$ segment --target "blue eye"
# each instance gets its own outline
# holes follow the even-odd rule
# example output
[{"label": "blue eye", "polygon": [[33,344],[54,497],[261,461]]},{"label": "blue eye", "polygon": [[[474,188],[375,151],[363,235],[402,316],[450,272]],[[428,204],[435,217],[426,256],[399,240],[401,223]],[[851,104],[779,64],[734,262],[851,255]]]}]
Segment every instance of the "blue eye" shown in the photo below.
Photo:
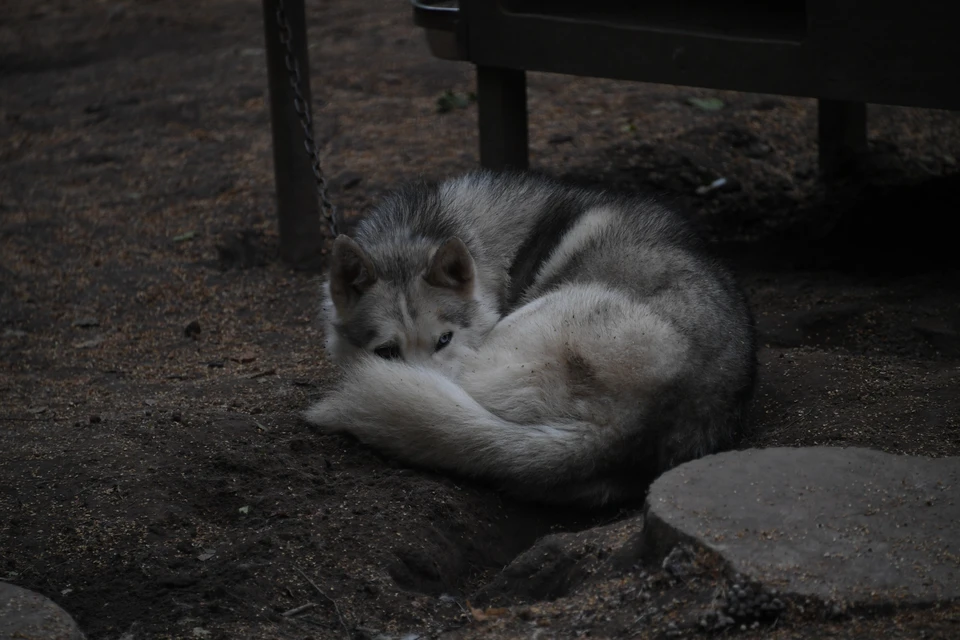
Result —
[{"label": "blue eye", "polygon": [[437,342],[436,351],[440,350],[446,346],[451,342],[453,334],[452,332],[446,332],[440,336]]},{"label": "blue eye", "polygon": [[384,344],[374,350],[374,354],[381,358],[388,360],[396,359],[400,359],[400,348],[395,344]]}]

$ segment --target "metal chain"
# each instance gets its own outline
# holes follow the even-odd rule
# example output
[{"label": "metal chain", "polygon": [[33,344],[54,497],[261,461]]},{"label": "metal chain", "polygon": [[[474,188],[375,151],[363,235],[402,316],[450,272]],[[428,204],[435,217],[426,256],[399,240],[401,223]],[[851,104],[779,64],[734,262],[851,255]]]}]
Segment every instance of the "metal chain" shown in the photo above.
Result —
[{"label": "metal chain", "polygon": [[313,123],[310,105],[302,93],[300,66],[293,50],[292,41],[292,32],[285,13],[283,0],[278,0],[276,14],[280,40],[285,48],[285,65],[289,74],[289,81],[294,94],[293,104],[303,130],[305,150],[310,159],[316,183],[316,192],[323,216],[327,221],[333,237],[339,236],[336,208],[328,197],[326,180],[322,171],[320,159],[313,133]]}]

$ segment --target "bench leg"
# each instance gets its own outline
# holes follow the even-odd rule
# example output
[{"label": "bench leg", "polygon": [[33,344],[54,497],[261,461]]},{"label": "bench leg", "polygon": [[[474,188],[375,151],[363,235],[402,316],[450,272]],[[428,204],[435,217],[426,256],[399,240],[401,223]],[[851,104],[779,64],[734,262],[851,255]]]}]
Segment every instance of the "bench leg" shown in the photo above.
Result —
[{"label": "bench leg", "polygon": [[[285,48],[280,40],[276,17],[277,0],[262,0],[264,17],[275,179],[277,195],[281,257],[294,268],[314,270],[322,267],[324,262],[321,252],[324,247],[325,233],[315,189],[315,178],[304,145],[304,136],[293,102],[294,97],[285,63]],[[300,65],[302,93],[310,104],[309,71],[307,53],[304,0],[285,0],[285,12],[292,32],[294,51]]]},{"label": "bench leg", "polygon": [[867,150],[866,121],[866,104],[857,102],[818,100],[818,124],[819,164],[821,176],[827,180],[850,174],[856,168],[858,160]]},{"label": "bench leg", "polygon": [[507,168],[524,171],[528,166],[528,141],[526,84],[525,71],[519,70],[477,66],[477,76],[480,152],[481,165],[486,168],[499,170]]}]

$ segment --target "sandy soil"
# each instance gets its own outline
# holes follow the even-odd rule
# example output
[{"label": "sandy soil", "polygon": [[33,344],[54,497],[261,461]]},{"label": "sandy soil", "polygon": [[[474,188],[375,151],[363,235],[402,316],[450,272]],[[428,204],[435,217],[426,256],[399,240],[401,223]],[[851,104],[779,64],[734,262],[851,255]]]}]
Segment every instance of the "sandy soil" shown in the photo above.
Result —
[{"label": "sandy soil", "polygon": [[[294,272],[278,260],[260,3],[249,0],[103,2],[10,0],[0,22],[0,577],[50,596],[75,616],[91,638],[376,638],[379,634],[463,637],[632,637],[698,633],[697,618],[727,579],[708,563],[691,564],[684,576],[646,561],[630,543],[642,523],[636,509],[586,514],[514,504],[479,486],[404,468],[344,438],[315,435],[297,416],[336,373],[324,360],[317,310],[317,274]],[[960,113],[871,106],[870,153],[862,176],[827,190],[816,176],[815,101],[532,74],[529,85],[533,168],[586,183],[662,192],[686,209],[743,280],[756,312],[763,345],[755,424],[742,446],[862,445],[898,453],[940,456],[960,454],[960,312],[954,226],[960,203]],[[308,1],[317,128],[336,201],[353,220],[385,190],[414,177],[440,178],[477,166],[475,105],[439,114],[436,102],[445,91],[473,91],[471,67],[432,59],[405,2]],[[923,611],[825,612],[809,603],[792,603],[777,618],[738,621],[732,630],[746,637],[957,637],[960,611],[955,605]],[[718,97],[724,108],[708,112],[687,102],[690,97]],[[727,177],[728,187],[701,196],[696,188]]]}]

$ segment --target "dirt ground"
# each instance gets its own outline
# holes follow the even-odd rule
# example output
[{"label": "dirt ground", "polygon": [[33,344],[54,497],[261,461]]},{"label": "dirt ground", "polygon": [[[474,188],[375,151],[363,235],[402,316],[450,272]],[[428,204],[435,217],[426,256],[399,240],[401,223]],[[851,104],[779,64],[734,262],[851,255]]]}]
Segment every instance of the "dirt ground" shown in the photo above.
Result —
[{"label": "dirt ground", "polygon": [[[317,311],[318,276],[293,271],[278,261],[261,9],[255,0],[107,2],[9,0],[0,16],[0,578],[43,593],[72,613],[91,639],[176,638],[576,637],[653,637],[700,634],[697,618],[728,579],[704,560],[677,571],[647,562],[632,542],[643,523],[636,508],[585,514],[512,503],[479,486],[402,467],[346,439],[315,434],[297,416],[336,374],[324,360]],[[533,74],[529,78],[532,168],[581,182],[662,192],[686,209],[743,280],[758,318],[761,374],[753,427],[741,446],[861,445],[898,453],[944,457],[960,453],[960,301],[955,226],[960,204],[960,113],[870,106],[870,153],[861,176],[827,190],[816,177],[815,101]],[[353,218],[387,189],[414,177],[440,178],[477,166],[476,105],[438,112],[438,97],[474,90],[472,68],[432,58],[403,1],[310,0],[307,8],[318,133],[337,203]],[[748,637],[958,637],[960,606],[916,611],[825,611],[810,603],[791,602],[774,618],[739,621],[725,632]],[[688,98],[720,98],[720,110],[703,110]],[[699,196],[696,190],[722,176],[727,186]],[[505,568],[540,536],[553,534]]]}]

